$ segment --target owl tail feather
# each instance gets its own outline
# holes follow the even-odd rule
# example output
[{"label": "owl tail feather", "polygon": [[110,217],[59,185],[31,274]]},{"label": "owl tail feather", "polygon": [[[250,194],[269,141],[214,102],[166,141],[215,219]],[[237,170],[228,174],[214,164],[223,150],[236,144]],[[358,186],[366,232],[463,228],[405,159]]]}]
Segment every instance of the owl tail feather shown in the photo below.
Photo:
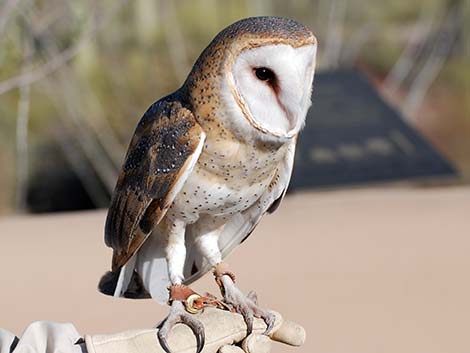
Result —
[{"label": "owl tail feather", "polygon": [[[134,269],[130,274],[130,281],[125,280],[125,267],[124,267],[114,271],[109,271],[104,274],[100,280],[98,286],[98,290],[105,295],[136,299],[145,299],[150,298],[150,295],[145,288],[142,280],[139,274]],[[123,284],[123,282],[129,282],[127,284]]]},{"label": "owl tail feather", "polygon": [[104,274],[101,278],[98,285],[98,290],[102,293],[106,295],[114,296],[115,292],[118,282],[121,270],[119,269],[116,271],[109,271]]}]

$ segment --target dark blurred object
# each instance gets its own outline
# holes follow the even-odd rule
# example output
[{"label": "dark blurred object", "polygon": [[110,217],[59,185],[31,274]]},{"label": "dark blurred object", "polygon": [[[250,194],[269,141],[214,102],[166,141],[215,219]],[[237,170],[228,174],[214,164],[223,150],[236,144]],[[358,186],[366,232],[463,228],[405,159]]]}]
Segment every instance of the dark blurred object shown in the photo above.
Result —
[{"label": "dark blurred object", "polygon": [[61,151],[56,147],[57,145],[52,144],[49,146],[41,148],[36,151],[37,155],[36,162],[33,168],[32,175],[29,182],[27,193],[27,207],[28,211],[35,213],[56,212],[78,210],[95,209],[95,204],[84,187],[81,181],[70,167]]},{"label": "dark blurred object", "polygon": [[383,181],[394,181],[403,179],[431,177],[456,177],[456,171],[418,132],[404,122],[396,111],[386,104],[366,78],[358,72],[349,70],[321,73],[316,74],[313,92],[313,105],[308,114],[306,126],[299,139],[293,178],[291,184],[292,189],[312,187],[345,185]]}]

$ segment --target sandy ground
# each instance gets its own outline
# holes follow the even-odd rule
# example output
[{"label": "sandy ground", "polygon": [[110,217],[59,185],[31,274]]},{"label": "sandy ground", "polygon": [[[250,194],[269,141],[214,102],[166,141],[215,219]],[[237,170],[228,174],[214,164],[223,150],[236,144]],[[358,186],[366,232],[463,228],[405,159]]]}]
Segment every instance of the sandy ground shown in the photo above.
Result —
[{"label": "sandy ground", "polygon": [[[266,217],[251,237],[227,259],[238,276],[238,282],[243,290],[256,289],[263,305],[278,310],[286,317],[304,325],[308,334],[307,343],[300,349],[276,346],[274,352],[366,353],[391,352],[461,353],[470,351],[470,187],[431,189],[377,188],[310,193],[289,196],[275,215]],[[103,245],[102,236],[105,213],[101,211],[30,217],[0,218],[0,271],[2,279],[0,297],[0,326],[18,333],[32,320],[71,321],[83,333],[105,333],[152,326],[165,315],[167,308],[149,301],[118,300],[100,295],[95,288],[99,277],[110,265],[110,251]],[[207,275],[195,285],[196,290],[216,292],[216,286]]]}]

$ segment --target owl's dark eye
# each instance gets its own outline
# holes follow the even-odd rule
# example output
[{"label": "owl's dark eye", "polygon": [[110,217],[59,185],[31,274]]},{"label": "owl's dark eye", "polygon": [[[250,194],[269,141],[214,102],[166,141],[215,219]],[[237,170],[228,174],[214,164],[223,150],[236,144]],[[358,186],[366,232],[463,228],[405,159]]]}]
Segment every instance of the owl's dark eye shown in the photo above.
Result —
[{"label": "owl's dark eye", "polygon": [[263,81],[272,81],[275,79],[275,75],[273,71],[265,67],[259,67],[261,68],[256,68],[254,69],[256,77],[260,80]]}]

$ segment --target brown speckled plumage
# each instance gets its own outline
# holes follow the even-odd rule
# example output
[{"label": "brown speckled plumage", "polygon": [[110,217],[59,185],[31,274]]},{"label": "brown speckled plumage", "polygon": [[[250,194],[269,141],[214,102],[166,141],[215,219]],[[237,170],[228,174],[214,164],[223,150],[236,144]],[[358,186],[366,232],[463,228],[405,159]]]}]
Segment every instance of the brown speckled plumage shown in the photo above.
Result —
[{"label": "brown speckled plumage", "polygon": [[113,261],[113,269],[120,267],[129,259],[145,239],[135,236],[139,233],[148,234],[161,219],[170,205],[167,199],[170,190],[178,180],[182,167],[195,150],[199,142],[202,130],[196,122],[192,113],[178,102],[161,100],[150,107],[139,123],[129,147],[122,170],[119,176],[108,213],[105,229],[105,243],[116,251]]}]

